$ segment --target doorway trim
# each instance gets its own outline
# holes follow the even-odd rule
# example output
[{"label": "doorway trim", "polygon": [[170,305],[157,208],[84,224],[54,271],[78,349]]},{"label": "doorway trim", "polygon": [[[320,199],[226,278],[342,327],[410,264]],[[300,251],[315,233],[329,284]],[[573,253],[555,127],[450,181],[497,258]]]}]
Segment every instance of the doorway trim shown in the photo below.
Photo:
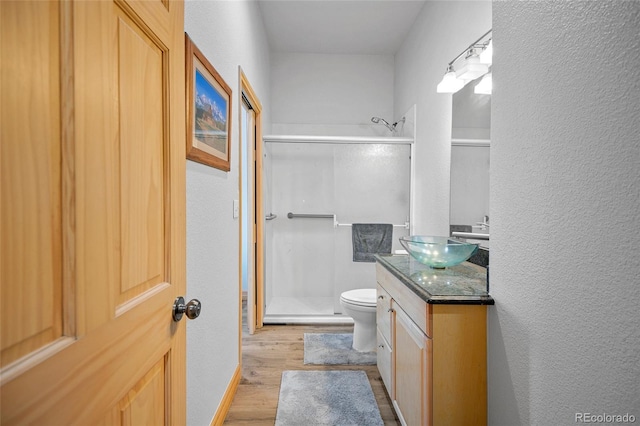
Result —
[{"label": "doorway trim", "polygon": [[[254,270],[253,291],[248,291],[247,304],[252,304],[255,309],[248,309],[247,323],[250,334],[263,326],[264,286],[264,229],[263,184],[262,180],[263,168],[262,160],[263,156],[262,125],[262,106],[248,79],[244,73],[240,65],[239,68],[240,97],[245,97],[255,114],[255,134],[254,171],[255,181],[253,194],[246,194],[253,199],[254,211],[249,213],[250,222],[255,225],[254,234],[255,253],[253,258],[255,263]],[[240,279],[239,283],[240,301],[242,307],[242,283],[243,279],[242,260],[242,252],[243,246],[246,242],[242,235],[242,223],[245,219],[241,217],[240,226]],[[242,169],[247,166],[240,161],[239,185],[240,189],[240,200],[243,199]],[[242,333],[242,310],[240,310],[240,336]],[[246,148],[240,143],[241,150]],[[240,115],[243,109],[240,107]],[[239,157],[242,158],[242,151]],[[242,101],[240,98],[240,106]]]}]

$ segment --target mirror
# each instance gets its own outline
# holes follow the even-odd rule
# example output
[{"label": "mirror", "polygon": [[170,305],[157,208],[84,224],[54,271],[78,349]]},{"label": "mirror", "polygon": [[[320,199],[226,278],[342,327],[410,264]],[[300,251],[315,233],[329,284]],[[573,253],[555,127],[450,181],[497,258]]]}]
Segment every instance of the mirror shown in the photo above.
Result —
[{"label": "mirror", "polygon": [[488,235],[479,239],[468,236],[467,241],[479,243],[481,247],[489,248],[489,192],[490,160],[489,156],[490,148],[491,95],[474,94],[474,88],[483,77],[469,83],[459,91],[453,95],[452,110],[451,184],[450,203],[450,223],[453,236],[464,237],[458,233],[467,233]]}]

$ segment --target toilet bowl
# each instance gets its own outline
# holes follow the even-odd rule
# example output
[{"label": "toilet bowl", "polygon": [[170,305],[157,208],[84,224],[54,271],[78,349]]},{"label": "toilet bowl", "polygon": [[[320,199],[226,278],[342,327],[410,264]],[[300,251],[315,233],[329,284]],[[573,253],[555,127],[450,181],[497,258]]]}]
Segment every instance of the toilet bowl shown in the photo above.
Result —
[{"label": "toilet bowl", "polygon": [[354,319],[353,345],[353,349],[363,352],[375,351],[377,341],[376,330],[376,289],[357,289],[344,292],[341,294],[340,301],[344,314]]}]

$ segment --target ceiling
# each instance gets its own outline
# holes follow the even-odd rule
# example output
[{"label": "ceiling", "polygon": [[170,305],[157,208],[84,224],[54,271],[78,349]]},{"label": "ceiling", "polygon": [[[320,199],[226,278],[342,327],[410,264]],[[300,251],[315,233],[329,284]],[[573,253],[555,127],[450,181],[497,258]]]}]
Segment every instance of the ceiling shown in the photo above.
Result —
[{"label": "ceiling", "polygon": [[395,54],[403,42],[426,0],[258,0],[271,50],[285,52],[341,54]]}]

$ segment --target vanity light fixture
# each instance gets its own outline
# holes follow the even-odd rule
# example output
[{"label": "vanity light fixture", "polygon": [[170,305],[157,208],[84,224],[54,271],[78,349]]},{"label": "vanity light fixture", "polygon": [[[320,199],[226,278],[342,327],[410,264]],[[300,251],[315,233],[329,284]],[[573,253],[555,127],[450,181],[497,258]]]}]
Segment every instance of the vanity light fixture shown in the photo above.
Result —
[{"label": "vanity light fixture", "polygon": [[[455,93],[463,87],[469,82],[488,73],[490,64],[485,62],[491,60],[492,50],[491,35],[492,31],[491,29],[465,49],[448,64],[446,73],[442,80],[437,87],[437,93]],[[464,60],[460,62],[458,67],[453,65],[464,56]]]},{"label": "vanity light fixture", "polygon": [[441,82],[437,86],[437,93],[454,93],[458,91],[463,88],[466,83],[465,81],[457,78],[454,70],[453,69],[452,65],[449,65],[445,74]]},{"label": "vanity light fixture", "polygon": [[479,55],[480,63],[488,65],[492,65],[492,51],[493,53],[492,39],[490,39],[487,45],[482,51]]},{"label": "vanity light fixture", "polygon": [[474,93],[477,94],[485,94],[490,95],[492,92],[492,74],[490,71],[488,74],[484,75],[484,76],[480,82],[474,87]]},{"label": "vanity light fixture", "polygon": [[465,56],[465,60],[462,66],[456,73],[457,78],[467,81],[471,81],[487,73],[489,69],[488,65],[480,63],[480,56],[476,53],[476,49],[472,47],[468,51],[467,55]]}]

